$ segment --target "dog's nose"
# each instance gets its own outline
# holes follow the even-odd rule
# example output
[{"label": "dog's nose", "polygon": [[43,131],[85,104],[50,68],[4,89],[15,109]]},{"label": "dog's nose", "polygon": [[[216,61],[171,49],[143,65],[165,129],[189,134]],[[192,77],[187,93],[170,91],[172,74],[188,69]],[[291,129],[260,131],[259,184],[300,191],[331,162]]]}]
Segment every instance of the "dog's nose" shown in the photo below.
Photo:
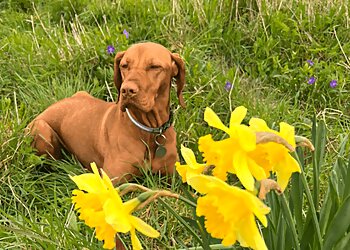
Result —
[{"label": "dog's nose", "polygon": [[136,95],[138,91],[138,87],[136,85],[132,84],[128,84],[124,86],[122,86],[121,91],[122,95],[125,97],[132,97]]}]

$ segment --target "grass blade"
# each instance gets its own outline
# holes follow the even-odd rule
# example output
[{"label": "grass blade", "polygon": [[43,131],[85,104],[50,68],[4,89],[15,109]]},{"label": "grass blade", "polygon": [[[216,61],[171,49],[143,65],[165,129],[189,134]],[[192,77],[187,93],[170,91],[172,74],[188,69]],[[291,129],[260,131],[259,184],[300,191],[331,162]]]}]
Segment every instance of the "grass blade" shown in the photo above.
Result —
[{"label": "grass blade", "polygon": [[184,227],[194,238],[198,243],[202,245],[203,249],[208,250],[210,250],[211,249],[207,247],[209,246],[205,246],[202,241],[199,237],[198,235],[193,229],[174,209],[161,199],[159,199],[159,202],[163,204],[175,217]]}]

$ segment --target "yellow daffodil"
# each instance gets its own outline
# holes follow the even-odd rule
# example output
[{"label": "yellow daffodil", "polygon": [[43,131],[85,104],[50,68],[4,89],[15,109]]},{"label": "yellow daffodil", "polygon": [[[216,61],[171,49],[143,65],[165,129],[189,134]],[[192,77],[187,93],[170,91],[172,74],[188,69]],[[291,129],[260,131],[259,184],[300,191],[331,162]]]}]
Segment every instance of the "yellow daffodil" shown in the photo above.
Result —
[{"label": "yellow daffodil", "polygon": [[206,108],[204,115],[204,119],[208,124],[210,126],[222,130],[228,134],[230,138],[219,141],[214,141],[210,135],[199,138],[199,149],[203,154],[204,159],[208,165],[214,165],[213,175],[225,181],[227,178],[227,172],[236,174],[244,187],[250,191],[254,191],[254,179],[261,180],[266,178],[266,174],[263,168],[256,163],[248,154],[256,149],[256,136],[254,131],[247,126],[242,124],[241,123],[246,115],[247,109],[241,106],[235,109],[231,114],[230,121],[230,127],[226,127],[215,113],[210,108]]},{"label": "yellow daffodil", "polygon": [[205,164],[201,164],[197,163],[196,158],[192,150],[181,145],[181,153],[186,163],[186,165],[182,165],[178,162],[177,161],[175,165],[177,171],[181,177],[183,182],[187,182],[187,179],[194,175],[197,175],[202,173],[205,167]]},{"label": "yellow daffodil", "polygon": [[207,230],[213,237],[221,239],[224,246],[228,246],[233,245],[237,240],[244,247],[249,247],[255,249],[263,250],[267,249],[265,242],[260,234],[256,224],[255,215],[266,228],[267,220],[266,215],[271,210],[263,202],[249,192],[234,186],[230,186],[225,182],[213,176],[197,175],[188,179],[188,184],[205,196],[198,198],[196,211],[197,215],[205,217],[205,226]]},{"label": "yellow daffodil", "polygon": [[73,193],[72,201],[75,205],[75,209],[78,210],[80,214],[79,218],[85,221],[85,224],[92,228],[96,228],[96,239],[105,241],[103,247],[107,249],[111,249],[115,247],[115,236],[117,232],[126,233],[130,231],[133,248],[134,250],[143,249],[136,235],[135,229],[150,237],[158,237],[159,233],[140,219],[130,214],[140,205],[141,201],[136,198],[124,203],[119,195],[118,191],[113,186],[111,181],[107,175],[101,169],[102,175],[102,179],[99,173],[96,164],[92,163],[91,166],[93,173],[82,174],[78,176],[70,177],[77,185],[80,190],[73,190],[72,195]]},{"label": "yellow daffodil", "polygon": [[[284,146],[280,144],[273,142],[269,142],[264,144],[258,144],[256,151],[250,155],[261,165],[263,165],[265,170],[272,171],[276,173],[278,185],[281,187],[282,191],[284,191],[293,172],[299,172],[301,171],[298,163],[289,153],[288,149]],[[285,139],[294,149],[296,145],[295,138],[294,127],[284,122],[280,123],[280,132],[276,131],[269,128],[264,120],[256,118],[252,118],[249,123],[252,129],[257,132],[271,132]]]},{"label": "yellow daffodil", "polygon": [[[91,166],[93,173],[88,173],[77,176],[69,176],[76,184],[80,190],[73,190],[72,195],[73,193],[72,201],[75,205],[75,209],[80,211],[79,219],[84,220],[86,225],[92,228],[96,228],[96,239],[104,241],[104,248],[110,249],[114,247],[115,243],[114,239],[116,232],[105,220],[105,215],[103,211],[104,203],[115,195],[112,193],[117,193],[107,175],[102,171],[102,179],[99,173],[96,164],[92,162]],[[122,202],[119,196],[119,202]]]}]

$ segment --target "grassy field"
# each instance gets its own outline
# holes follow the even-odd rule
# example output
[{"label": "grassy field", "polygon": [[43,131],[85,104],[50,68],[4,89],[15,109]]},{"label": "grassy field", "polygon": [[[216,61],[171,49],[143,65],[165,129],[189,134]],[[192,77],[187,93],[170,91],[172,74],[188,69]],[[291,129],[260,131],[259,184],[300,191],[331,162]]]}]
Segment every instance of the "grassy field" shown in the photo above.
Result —
[{"label": "grassy field", "polygon": [[[80,90],[85,90],[95,96],[111,102],[116,95],[113,85],[113,55],[106,54],[107,45],[113,45],[119,52],[134,43],[148,41],[160,43],[181,55],[186,62],[186,85],[184,96],[188,109],[175,108],[175,125],[178,136],[178,145],[183,144],[193,149],[199,156],[196,144],[199,137],[212,131],[203,120],[204,107],[210,106],[227,125],[232,109],[243,104],[248,108],[248,116],[264,118],[271,127],[277,127],[279,122],[284,121],[294,125],[298,134],[311,138],[312,120],[323,121],[327,131],[325,160],[319,175],[321,201],[329,184],[328,179],[342,139],[350,130],[350,21],[348,0],[307,1],[221,0],[180,0],[176,1],[134,0],[115,1],[99,0],[55,0],[51,1],[35,0],[9,0],[0,2],[0,204],[0,249],[97,249],[103,245],[94,238],[94,232],[78,220],[72,208],[70,197],[75,185],[67,176],[85,172],[69,154],[63,161],[51,161],[35,156],[30,147],[30,139],[24,136],[24,129],[29,122],[49,105]],[[162,204],[158,202],[150,209],[140,211],[140,216],[161,232],[161,238],[153,240],[140,237],[146,249],[175,249],[193,246],[197,244]],[[178,178],[170,185],[159,177],[147,173],[137,181],[150,188],[162,188],[180,192],[185,188]],[[183,216],[191,215],[192,211],[178,201],[167,199],[167,203]],[[307,180],[312,181],[311,170],[305,169]],[[349,145],[345,144],[343,155],[349,155]],[[228,92],[225,87],[228,80],[233,86]],[[173,90],[172,101],[177,105],[176,95]],[[124,28],[130,33],[128,39],[123,33]],[[128,237],[122,237],[128,243]]]}]

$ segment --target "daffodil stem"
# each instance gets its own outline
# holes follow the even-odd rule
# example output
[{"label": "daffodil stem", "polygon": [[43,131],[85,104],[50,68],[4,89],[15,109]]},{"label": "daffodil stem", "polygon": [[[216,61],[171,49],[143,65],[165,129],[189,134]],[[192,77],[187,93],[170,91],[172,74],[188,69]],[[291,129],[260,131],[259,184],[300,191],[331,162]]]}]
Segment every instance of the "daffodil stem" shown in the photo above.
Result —
[{"label": "daffodil stem", "polygon": [[122,196],[130,192],[132,192],[138,190],[145,191],[143,192],[151,191],[151,190],[141,185],[136,184],[132,183],[125,183],[118,187],[118,188],[120,192],[120,196]]},{"label": "daffodil stem", "polygon": [[[214,250],[215,249],[234,249],[234,247],[232,246],[224,246],[221,244],[213,244],[215,245],[210,245],[209,248]],[[186,249],[187,250],[202,250],[205,248],[201,247],[189,247],[191,248],[186,248]],[[180,250],[185,250],[185,249],[179,249]]]},{"label": "daffodil stem", "polygon": [[150,191],[150,195],[152,193],[154,193],[154,195],[149,197],[148,199],[141,203],[138,209],[142,209],[143,208],[155,200],[160,197],[169,197],[179,199],[179,195],[177,194],[172,193],[169,191],[163,190],[159,190],[157,191]]},{"label": "daffodil stem", "polygon": [[308,202],[310,203],[310,207],[313,220],[315,228],[319,246],[322,246],[322,238],[319,223],[317,217],[315,206],[315,205],[313,202],[313,201],[310,189],[309,189],[307,181],[303,171],[300,174],[302,182],[304,186]]},{"label": "daffodil stem", "polygon": [[[312,198],[311,192],[308,185],[304,172],[302,171],[300,174],[301,179],[305,190],[306,196],[310,206],[311,213],[313,220],[317,237],[318,242],[318,246],[321,247],[322,245],[322,238],[319,223],[316,212],[315,205]],[[296,158],[299,163],[300,167],[301,165],[301,163],[298,154],[294,153],[295,158]]]},{"label": "daffodil stem", "polygon": [[130,192],[132,192],[138,190],[146,192],[155,192],[155,195],[149,198],[143,202],[142,203],[138,208],[138,209],[142,209],[143,208],[147,205],[152,202],[159,197],[169,197],[178,199],[184,202],[193,207],[196,207],[196,204],[188,199],[184,197],[174,193],[164,190],[153,191],[141,185],[131,183],[127,183],[118,187],[120,191],[120,196],[122,196]]}]

